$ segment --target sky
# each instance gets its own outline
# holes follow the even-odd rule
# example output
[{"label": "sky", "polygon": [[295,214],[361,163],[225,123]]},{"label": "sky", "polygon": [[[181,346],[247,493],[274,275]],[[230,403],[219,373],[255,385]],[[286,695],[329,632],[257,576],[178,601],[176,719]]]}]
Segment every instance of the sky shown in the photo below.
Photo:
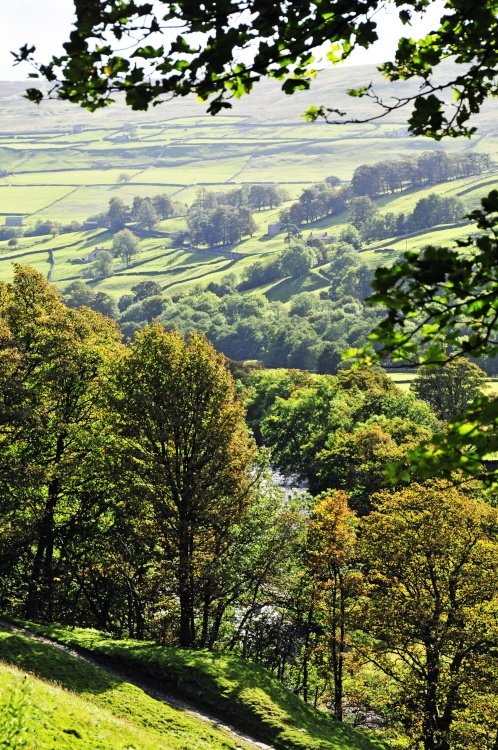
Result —
[{"label": "sky", "polygon": [[[25,43],[35,44],[37,48],[37,59],[46,63],[52,55],[62,52],[62,43],[67,40],[73,17],[73,4],[71,0],[0,0],[0,80],[26,80],[31,68],[26,65],[14,67],[10,51],[17,49]],[[395,12],[384,12],[379,15],[380,40],[368,50],[357,50],[349,64],[375,64],[392,58],[399,35],[421,36],[428,32],[438,20],[443,4],[443,0],[435,0],[424,19],[415,22],[410,32],[399,21]]]}]

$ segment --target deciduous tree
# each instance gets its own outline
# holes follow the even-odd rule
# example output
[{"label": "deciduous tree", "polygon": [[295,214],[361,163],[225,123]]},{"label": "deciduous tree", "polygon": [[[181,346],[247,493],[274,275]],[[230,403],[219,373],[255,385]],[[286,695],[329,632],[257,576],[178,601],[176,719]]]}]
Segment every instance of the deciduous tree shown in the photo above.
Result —
[{"label": "deciduous tree", "polygon": [[444,420],[451,420],[464,412],[469,402],[482,394],[486,379],[486,373],[475,364],[463,358],[456,358],[438,367],[420,367],[410,389],[419,397],[429,403],[439,417]]},{"label": "deciduous tree", "polygon": [[328,682],[330,673],[332,677],[334,714],[341,722],[343,717],[344,673],[349,643],[347,628],[348,609],[353,598],[359,593],[360,575],[354,569],[352,563],[355,545],[355,532],[353,524],[353,515],[348,506],[347,495],[340,490],[319,499],[313,507],[308,527],[307,544],[307,569],[314,589],[313,596],[316,613],[314,618],[319,622],[321,635],[315,648],[315,660],[322,679]]},{"label": "deciduous tree", "polygon": [[117,198],[110,198],[108,209],[106,216],[107,224],[113,233],[124,229],[126,224],[127,212],[127,208],[121,199]]},{"label": "deciduous tree", "polygon": [[87,308],[79,310],[66,308],[56,292],[39,273],[28,267],[16,266],[13,284],[2,284],[0,290],[0,309],[2,320],[2,337],[1,442],[0,479],[2,487],[2,525],[4,553],[3,560],[24,567],[23,580],[25,614],[32,618],[52,618],[56,613],[55,581],[66,569],[65,550],[71,538],[101,513],[112,484],[112,471],[108,472],[106,448],[111,436],[99,406],[108,367],[121,348],[119,332],[111,321]]},{"label": "deciduous tree", "polygon": [[122,258],[126,264],[126,266],[129,266],[131,260],[140,250],[140,241],[132,232],[127,229],[124,229],[116,233],[113,238],[113,244],[112,246],[114,255]]},{"label": "deciduous tree", "polygon": [[[487,694],[491,685],[497,688],[498,606],[498,511],[445,481],[433,481],[423,485],[413,484],[395,493],[385,491],[376,496],[376,509],[361,521],[361,550],[366,569],[367,594],[358,613],[358,621],[366,639],[358,647],[390,678],[398,715],[404,722],[408,734],[426,750],[448,750],[458,746],[454,733],[456,723],[463,720],[474,695],[482,690]],[[466,720],[484,722],[484,732],[494,740],[497,729],[495,716],[472,715],[472,710]],[[474,750],[481,746],[469,745]]]},{"label": "deciduous tree", "polygon": [[191,334],[187,342],[178,332],[166,332],[162,326],[155,324],[138,333],[127,357],[118,369],[116,377],[121,429],[135,439],[134,454],[143,492],[150,493],[158,527],[161,533],[166,567],[172,569],[180,608],[179,642],[183,646],[192,646],[197,642],[196,609],[202,597],[199,582],[231,562],[223,555],[233,527],[243,518],[249,499],[251,479],[249,475],[254,453],[245,426],[242,408],[235,396],[235,387],[222,355],[218,355],[202,335]]}]

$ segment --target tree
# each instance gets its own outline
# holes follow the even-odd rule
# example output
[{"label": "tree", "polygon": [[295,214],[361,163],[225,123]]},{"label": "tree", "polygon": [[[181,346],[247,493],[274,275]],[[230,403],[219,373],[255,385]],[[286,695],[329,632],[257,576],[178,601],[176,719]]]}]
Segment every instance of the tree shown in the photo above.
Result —
[{"label": "tree", "polygon": [[109,276],[112,272],[113,262],[113,256],[110,252],[105,250],[101,250],[98,256],[92,265],[92,272],[95,277],[105,277]]},{"label": "tree", "polygon": [[463,220],[465,212],[464,205],[461,200],[451,197],[444,197],[434,193],[428,196],[419,200],[416,205],[407,223],[414,229],[422,229],[439,224],[458,222]]},{"label": "tree", "polygon": [[366,196],[359,196],[350,199],[348,202],[349,214],[349,221],[356,229],[360,230],[372,220],[378,211],[377,207],[370,197]]},{"label": "tree", "polygon": [[173,570],[180,610],[179,641],[184,647],[197,643],[196,608],[203,599],[199,581],[230,563],[223,554],[233,526],[241,521],[248,505],[251,480],[249,474],[254,455],[245,425],[241,406],[235,396],[235,385],[221,355],[217,354],[202,335],[192,334],[186,342],[178,332],[166,332],[162,326],[155,324],[137,333],[129,353],[117,370],[116,379],[121,429],[135,438],[134,451],[143,492],[150,494],[167,566]]},{"label": "tree", "polygon": [[118,301],[118,310],[122,313],[135,302],[135,294],[125,294],[120,297]]},{"label": "tree", "polygon": [[114,320],[117,316],[117,307],[114,299],[104,292],[95,292],[94,300],[91,305],[91,309]]},{"label": "tree", "polygon": [[[211,192],[201,188],[198,192],[195,200],[188,210],[187,219],[191,241],[196,244],[206,244],[210,246],[233,244],[239,242],[244,235],[252,235],[256,228],[251,211],[244,201],[234,200],[235,205],[229,202],[231,198],[229,194]],[[239,198],[244,197],[239,195],[240,191],[236,191]]]},{"label": "tree", "polygon": [[382,193],[381,171],[378,165],[361,165],[354,171],[351,181],[351,189],[354,196],[368,196],[372,198]]},{"label": "tree", "polygon": [[400,392],[390,377],[379,367],[364,367],[360,368],[352,368],[344,370],[339,373],[339,380],[342,388],[353,392],[368,393],[369,396],[379,396],[383,398],[389,395],[398,395]]},{"label": "tree", "polygon": [[110,198],[109,205],[106,217],[107,219],[107,224],[113,233],[121,230],[123,230],[126,224],[127,212],[127,208],[121,199],[117,198]]},{"label": "tree", "polygon": [[325,343],[319,356],[317,362],[317,372],[321,374],[336,374],[338,367],[341,362],[341,355],[333,343]]},{"label": "tree", "polygon": [[163,298],[158,295],[150,296],[143,300],[142,305],[142,311],[145,319],[148,323],[152,323],[154,319],[158,318],[163,310],[165,303]]},{"label": "tree", "polygon": [[445,363],[439,367],[422,367],[417,371],[417,376],[411,385],[411,389],[417,396],[430,404],[439,418],[448,421],[453,419],[464,412],[468,404],[482,393],[486,379],[486,375],[482,369],[475,364],[463,358],[458,358]]},{"label": "tree", "polygon": [[[368,47],[376,41],[379,0],[351,0],[292,4],[290,13],[288,3],[277,0],[253,6],[250,21],[245,14],[246,4],[240,0],[199,8],[184,0],[173,5],[163,0],[156,6],[129,1],[124,12],[121,0],[113,0],[104,7],[97,4],[89,8],[85,0],[75,0],[76,24],[63,54],[38,67],[40,74],[49,81],[57,96],[93,109],[110,104],[116,92],[123,92],[129,105],[136,109],[147,109],[150,103],[172,95],[183,96],[192,93],[209,102],[209,111],[213,113],[230,106],[229,99],[250,91],[258,80],[266,75],[283,81],[282,88],[287,94],[309,87],[316,65],[312,52],[325,43],[328,59],[335,63],[346,58],[356,46]],[[473,132],[468,122],[487,97],[496,93],[494,70],[497,66],[497,53],[492,43],[497,24],[494,0],[483,0],[476,14],[473,0],[464,0],[456,5],[446,0],[442,17],[427,37],[418,41],[404,37],[399,40],[395,60],[381,66],[382,74],[391,81],[422,77],[424,86],[414,94],[406,93],[394,104],[383,104],[368,85],[353,94],[372,97],[380,105],[380,114],[413,103],[410,127],[413,133],[438,136]],[[414,16],[422,15],[428,3],[422,0],[396,4],[400,18],[405,25]],[[439,83],[431,78],[440,62],[455,57],[462,65],[453,76]],[[128,47],[133,46],[133,64],[109,43],[112,33],[119,39],[130,37]],[[160,31],[165,25],[183,30],[178,36],[163,36],[156,46],[150,42],[150,34]],[[34,47],[26,45],[15,55],[18,61],[33,60]],[[337,115],[337,109],[313,107],[308,116]],[[32,88],[26,93],[31,100],[39,102],[44,95],[41,90]],[[199,42],[199,34],[209,37],[209,47]],[[447,90],[454,91],[454,96],[446,97]]]},{"label": "tree", "polygon": [[114,255],[123,259],[123,260],[129,267],[131,259],[140,251],[140,241],[132,232],[127,229],[124,229],[116,233],[113,238],[113,243],[112,247]]},{"label": "tree", "polygon": [[349,644],[346,632],[347,626],[347,608],[352,595],[358,591],[358,577],[351,565],[355,543],[355,534],[353,524],[353,515],[348,506],[347,495],[343,492],[339,491],[319,499],[313,507],[308,527],[307,542],[307,566],[309,575],[315,590],[313,598],[322,630],[322,636],[317,648],[317,656],[321,657],[321,669],[327,679],[329,671],[332,673],[334,714],[341,722],[343,717],[344,670],[347,649]]},{"label": "tree", "polygon": [[148,280],[146,281],[140,282],[131,288],[131,290],[134,294],[134,301],[140,301],[145,299],[148,297],[156,296],[161,294],[162,290],[161,286],[156,282]]},{"label": "tree", "polygon": [[371,511],[370,499],[373,494],[388,484],[386,477],[386,469],[394,462],[405,465],[407,452],[422,441],[431,438],[431,431],[426,427],[408,419],[399,417],[387,418],[383,415],[370,417],[366,423],[339,429],[335,434],[329,436],[327,444],[317,457],[315,464],[317,475],[313,486],[323,491],[329,487],[340,488],[348,491],[350,498],[350,505],[360,515],[365,515]]},{"label": "tree", "polygon": [[385,374],[373,367],[364,370],[340,371],[338,377],[328,377],[294,390],[273,402],[260,421],[261,436],[271,450],[273,463],[282,470],[307,481],[309,490],[314,494],[333,488],[347,491],[352,509],[362,514],[370,511],[370,495],[387,484],[386,468],[394,460],[406,461],[406,452],[421,441],[431,437],[436,421],[428,405],[415,399],[411,394],[401,394]]},{"label": "tree", "polygon": [[280,262],[283,274],[299,277],[306,275],[317,262],[317,253],[315,248],[296,242],[282,252],[280,258]]},{"label": "tree", "polygon": [[165,194],[160,194],[152,197],[152,203],[155,210],[157,214],[161,220],[167,219],[174,215],[174,207],[172,202],[170,198]]},{"label": "tree", "polygon": [[85,283],[81,281],[74,281],[64,289],[63,296],[65,303],[71,308],[79,308],[85,306],[108,317],[113,318],[117,318],[117,310],[116,305],[112,297],[103,292],[95,292]]},{"label": "tree", "polygon": [[[468,218],[477,222],[478,232],[458,242],[456,248],[427,247],[420,253],[407,252],[395,267],[377,269],[372,285],[374,292],[370,301],[387,309],[387,315],[370,335],[377,349],[376,357],[389,356],[394,359],[419,364],[440,364],[463,355],[477,357],[495,356],[498,352],[495,336],[497,324],[495,311],[498,292],[495,257],[497,244],[496,231],[498,224],[498,191],[492,191],[482,202],[482,208],[471,213]],[[431,446],[423,446],[411,455],[411,466],[424,476],[449,475],[455,468],[495,483],[498,473],[483,466],[484,456],[495,451],[498,431],[498,400],[485,394],[474,401],[461,416],[452,422],[447,432],[436,437]],[[364,356],[371,362],[371,353],[364,349]]]},{"label": "tree", "polygon": [[344,226],[339,235],[340,242],[353,246],[355,250],[361,250],[362,241],[361,234],[355,226],[351,225]]},{"label": "tree", "polygon": [[148,198],[145,198],[140,201],[139,207],[134,212],[134,217],[138,225],[152,231],[159,218],[152,201]]},{"label": "tree", "polygon": [[0,433],[1,454],[0,467],[2,534],[0,565],[23,571],[19,591],[26,616],[33,619],[55,617],[58,603],[56,589],[67,585],[67,551],[71,541],[82,532],[90,537],[92,524],[102,513],[114,483],[111,470],[107,474],[111,435],[100,408],[106,377],[104,373],[121,350],[120,335],[114,323],[86,307],[79,310],[67,308],[41,274],[28,267],[16,266],[12,285],[3,283],[0,291],[2,324],[1,359],[1,392],[2,414]]},{"label": "tree", "polygon": [[325,178],[325,182],[331,186],[336,187],[340,186],[341,182],[340,178],[334,175],[332,175]]},{"label": "tree", "polygon": [[279,206],[285,198],[285,192],[280,189],[277,185],[271,184],[266,185],[262,184],[252,185],[249,191],[248,201],[251,206],[257,209],[261,209],[265,207],[273,208]]},{"label": "tree", "polygon": [[[413,484],[395,493],[384,491],[376,497],[376,510],[362,520],[360,532],[361,554],[366,570],[367,595],[357,616],[365,638],[357,647],[388,677],[398,714],[410,736],[426,750],[449,750],[456,747],[454,733],[456,723],[463,720],[474,694],[497,687],[496,652],[498,644],[497,616],[498,554],[498,511],[475,497],[444,481],[431,481],[423,485]],[[497,730],[496,716],[488,717],[483,731],[494,742]],[[470,722],[478,720],[470,713]],[[478,750],[482,745],[469,745]]]}]

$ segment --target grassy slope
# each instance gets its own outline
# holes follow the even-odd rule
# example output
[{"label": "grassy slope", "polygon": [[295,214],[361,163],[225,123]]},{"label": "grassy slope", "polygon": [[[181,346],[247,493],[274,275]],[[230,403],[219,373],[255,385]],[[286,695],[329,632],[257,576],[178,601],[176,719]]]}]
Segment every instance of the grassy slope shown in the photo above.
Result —
[{"label": "grassy slope", "polygon": [[370,750],[381,745],[370,740],[363,734],[336,722],[305,704],[273,678],[266,670],[230,654],[216,654],[205,651],[183,651],[162,647],[149,642],[115,640],[96,631],[58,627],[37,626],[30,623],[28,627],[68,645],[83,648],[92,653],[107,657],[111,663],[127,667],[148,678],[158,687],[178,694],[214,714],[226,719],[252,735],[272,744],[280,750]]},{"label": "grassy slope", "polygon": [[[0,83],[0,165],[14,172],[0,179],[0,223],[2,214],[24,214],[27,225],[45,217],[63,222],[83,219],[106,208],[110,197],[119,197],[129,204],[134,195],[152,195],[165,192],[182,204],[190,203],[201,184],[223,191],[244,183],[275,181],[285,186],[292,200],[307,186],[331,174],[348,181],[357,165],[387,159],[414,157],[428,149],[462,150],[460,145],[448,140],[444,145],[405,136],[404,114],[376,124],[331,126],[321,123],[306,123],[298,116],[310,104],[331,99],[345,108],[353,106],[343,95],[345,88],[372,76],[372,71],[357,68],[319,77],[311,92],[285,98],[271,83],[262,85],[255,96],[237,102],[233,113],[210,118],[194,100],[182,100],[138,115],[117,104],[104,113],[89,114],[59,102],[48,102],[37,110],[21,99],[22,85]],[[168,255],[169,239],[156,239],[155,245],[162,245],[163,255],[157,252],[152,239],[143,240],[143,252],[128,271],[117,261],[111,278],[92,282],[93,287],[119,297],[141,279],[151,278],[167,289],[178,291],[220,280],[228,271],[240,274],[256,258],[282,250],[283,236],[266,237],[267,224],[278,219],[279,210],[256,212],[257,232],[235,249],[246,257],[229,264],[222,261],[200,270],[196,266],[202,255],[186,269],[180,259]],[[55,262],[51,279],[62,289],[74,278],[86,279],[89,267],[69,262],[85,256],[93,245],[109,246],[111,237],[89,232],[52,239],[25,238],[15,250],[0,241],[0,279],[11,278],[11,260],[30,263],[46,274],[49,270],[48,255],[37,251],[53,247]],[[481,181],[474,178],[383,198],[378,203],[382,211],[410,211],[421,196],[434,192],[459,196],[470,209],[498,178],[487,174]],[[466,229],[438,228],[416,236],[373,243],[365,248],[361,257],[372,266],[391,261],[405,249],[417,249],[430,242],[451,242]],[[304,289],[318,293],[325,283],[313,274],[304,279],[296,279],[252,291],[285,302]],[[481,137],[470,142],[465,148],[498,153],[498,140],[493,134],[493,123],[482,116],[480,126]],[[315,223],[304,229],[304,237],[315,230],[335,232],[348,220],[345,215]],[[178,231],[186,225],[181,217],[160,224],[164,232]],[[73,133],[73,125],[83,125],[83,132]],[[365,107],[363,100],[354,106]]]},{"label": "grassy slope", "polygon": [[[210,283],[219,281],[225,274],[234,272],[240,276],[246,267],[260,258],[267,258],[285,248],[282,234],[272,238],[265,237],[267,212],[260,212],[258,233],[251,239],[247,239],[234,249],[243,256],[235,261],[226,257],[227,248],[191,252],[192,261],[186,264],[181,253],[172,250],[168,236],[144,239],[141,243],[141,251],[127,269],[119,259],[115,260],[112,274],[108,278],[90,282],[93,288],[110,294],[117,299],[140,280],[151,279],[159,283],[164,290],[185,291],[199,284],[204,287]],[[94,246],[111,249],[110,233],[100,230],[65,234],[54,239],[50,237],[21,238],[16,248],[9,247],[7,241],[0,242],[0,280],[11,280],[13,262],[33,265],[45,274],[49,273],[48,250],[53,249],[55,262],[51,280],[62,290],[74,279],[87,280],[92,264],[77,265],[73,262],[85,257]],[[366,245],[359,256],[372,267],[393,262],[404,250],[417,250],[428,244],[452,244],[457,239],[471,232],[473,226],[437,227],[407,238],[394,238]],[[280,287],[276,295],[264,287],[251,290],[251,294],[265,294],[271,299],[278,298],[285,303],[301,291],[318,291],[327,285],[317,268],[308,277],[277,282]],[[329,233],[337,233],[345,222],[344,218],[342,223],[321,221],[303,228],[304,239],[313,232],[329,230]],[[176,219],[175,224],[181,226],[182,220]],[[173,231],[168,227],[164,227],[165,231]],[[328,263],[322,269],[328,271]],[[416,193],[411,197],[416,200]]]},{"label": "grassy slope", "polygon": [[29,705],[26,712],[27,724],[38,750],[133,750],[186,750],[192,748],[203,750],[247,750],[253,746],[234,739],[208,723],[194,718],[182,711],[170,707],[150,697],[140,689],[83,661],[42,643],[3,631],[0,635],[0,699],[21,681],[20,669],[27,674]]}]

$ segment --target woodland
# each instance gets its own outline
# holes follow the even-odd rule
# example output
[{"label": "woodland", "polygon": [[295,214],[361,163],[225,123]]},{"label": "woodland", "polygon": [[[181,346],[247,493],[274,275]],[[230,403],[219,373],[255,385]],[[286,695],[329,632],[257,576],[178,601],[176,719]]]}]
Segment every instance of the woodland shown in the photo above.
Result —
[{"label": "woodland", "polygon": [[[12,281],[0,283],[0,612],[12,622],[54,633],[71,644],[110,638],[107,648],[136,655],[138,642],[149,641],[168,660],[171,648],[201,668],[196,658],[239,657],[266,670],[306,705],[342,725],[361,730],[364,741],[394,750],[495,750],[498,746],[498,521],[496,471],[498,405],[480,365],[490,367],[498,353],[496,279],[498,191],[493,189],[468,216],[475,228],[452,247],[428,246],[372,273],[356,259],[361,242],[430,226],[435,214],[459,222],[463,210],[457,199],[434,194],[420,200],[410,214],[378,214],[374,200],[421,183],[431,185],[491,170],[491,157],[426,155],[399,163],[381,162],[358,166],[347,186],[332,179],[307,189],[281,214],[287,241],[276,259],[249,265],[242,280],[225,278],[209,290],[165,298],[150,286],[137,284],[117,309],[84,293],[89,287],[77,281],[61,295],[44,275],[27,265],[15,264]],[[193,7],[190,2],[149,4],[112,0],[104,5],[75,0],[76,25],[63,55],[37,67],[55,96],[97,111],[121,94],[134,109],[144,109],[167,95],[198,94],[213,115],[253,88],[262,75],[279,79],[288,95],[308,86],[314,63],[312,50],[327,41],[332,63],[348,57],[354,47],[375,42],[377,2],[317,0],[310,4],[225,1]],[[438,139],[474,134],[473,117],[495,91],[497,3],[447,0],[437,29],[419,41],[401,37],[395,59],[380,68],[388,80],[422,79],[417,93],[387,104],[368,85],[350,92],[353,98],[369,98],[382,115],[408,106],[410,132]],[[298,275],[327,256],[328,243],[300,237],[303,225],[348,207],[350,225],[334,244],[334,295],[297,295],[281,321],[272,303],[243,295],[257,279],[283,268]],[[201,190],[188,210],[188,241],[207,246],[233,244],[253,231],[253,215],[263,204],[277,207],[283,196],[276,188],[270,195],[236,189],[223,196]],[[139,249],[127,222],[153,226],[154,213],[174,214],[174,204],[137,196],[131,207],[113,200],[100,219],[114,230],[112,253],[128,265]],[[107,37],[143,34],[131,61],[115,52]],[[409,388],[401,391],[385,370],[396,365],[417,370]],[[431,4],[428,0],[394,4],[404,25]],[[449,81],[435,82],[436,67],[447,58],[456,58],[458,74]],[[322,105],[308,109],[307,119],[345,120],[346,114]],[[154,36],[175,20],[184,31],[155,47]],[[32,87],[27,97],[40,103],[48,92]],[[18,54],[19,61],[33,60],[34,50],[26,45]],[[280,737],[274,747],[306,747]],[[239,356],[241,338],[252,356]],[[223,677],[224,697],[235,683]],[[241,63],[238,49],[253,53]],[[330,747],[318,739],[307,748]],[[8,710],[18,692],[3,701]],[[200,46],[194,34],[208,35]]]}]

